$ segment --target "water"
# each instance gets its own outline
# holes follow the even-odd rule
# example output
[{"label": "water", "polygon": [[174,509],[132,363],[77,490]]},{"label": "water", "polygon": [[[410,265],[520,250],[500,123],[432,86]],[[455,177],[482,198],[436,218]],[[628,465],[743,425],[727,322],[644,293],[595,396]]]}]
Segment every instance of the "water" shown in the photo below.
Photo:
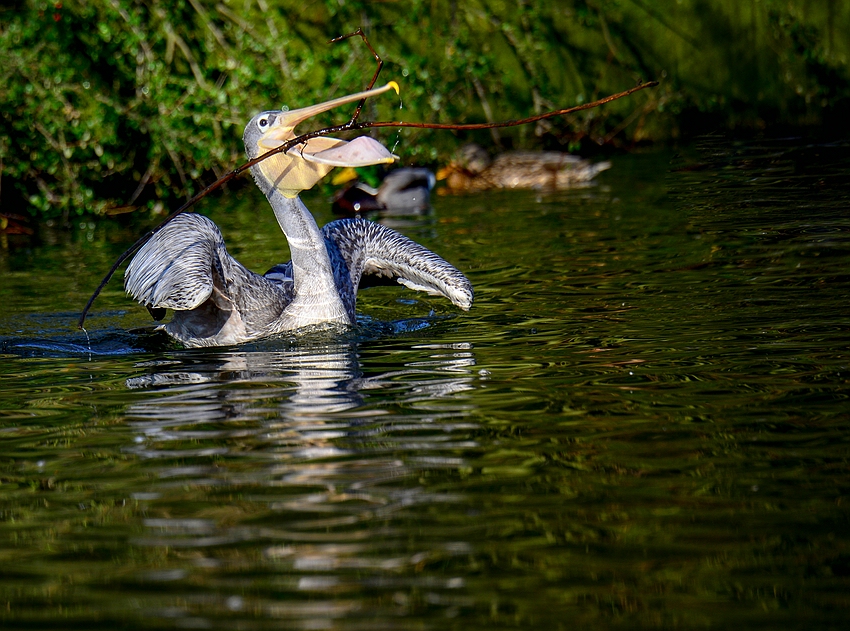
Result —
[{"label": "water", "polygon": [[[146,313],[123,297],[117,278],[96,305],[85,334],[75,328],[76,316],[102,273],[139,229],[113,224],[88,226],[35,248],[1,253],[0,334],[0,618],[7,629],[302,629],[841,628],[850,610],[850,348],[850,214],[850,150],[846,144],[813,144],[791,139],[737,143],[709,136],[681,153],[622,156],[592,190],[540,195],[521,193],[436,199],[431,215],[386,220],[468,272],[476,290],[476,305],[464,314],[441,300],[390,287],[361,294],[359,326],[348,334],[281,338],[236,348],[187,351],[152,332]],[[286,257],[271,214],[253,192],[216,199],[203,210],[221,225],[233,254],[258,271]],[[327,209],[327,200],[311,198],[309,207]]]}]

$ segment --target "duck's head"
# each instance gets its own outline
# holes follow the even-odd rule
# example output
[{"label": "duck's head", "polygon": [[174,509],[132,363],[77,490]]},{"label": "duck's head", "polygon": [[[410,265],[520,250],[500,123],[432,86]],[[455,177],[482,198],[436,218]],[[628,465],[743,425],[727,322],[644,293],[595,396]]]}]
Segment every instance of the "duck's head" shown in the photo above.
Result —
[{"label": "duck's head", "polygon": [[[333,168],[339,166],[365,166],[392,162],[397,158],[384,146],[368,136],[361,136],[349,141],[320,136],[299,144],[258,163],[251,168],[256,180],[264,190],[263,181],[288,197],[294,197],[302,191],[312,187]],[[297,137],[295,127],[307,119],[336,107],[381,94],[391,89],[398,91],[398,85],[393,81],[382,87],[342,97],[322,103],[291,111],[274,110],[262,112],[253,117],[246,127],[243,136],[247,159],[252,160],[272,150]]]},{"label": "duck's head", "polygon": [[437,180],[445,180],[447,189],[457,191],[465,190],[470,187],[473,180],[488,168],[491,163],[490,156],[484,148],[474,143],[470,143],[462,146],[454,153],[448,165],[439,169],[436,176]]}]

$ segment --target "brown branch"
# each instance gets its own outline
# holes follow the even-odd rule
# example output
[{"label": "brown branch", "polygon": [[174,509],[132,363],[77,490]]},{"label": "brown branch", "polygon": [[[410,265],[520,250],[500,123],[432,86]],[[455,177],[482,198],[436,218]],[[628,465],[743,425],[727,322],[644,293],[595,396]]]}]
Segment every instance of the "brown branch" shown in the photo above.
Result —
[{"label": "brown branch", "polygon": [[371,122],[354,124],[350,129],[360,129],[386,127],[407,127],[452,130],[478,130],[522,125],[593,108],[601,106],[649,87],[654,87],[658,85],[658,81],[651,81],[634,87],[628,90],[587,103],[569,108],[547,112],[542,114],[526,118],[492,123],[462,124],[415,123],[402,121],[388,122]]}]

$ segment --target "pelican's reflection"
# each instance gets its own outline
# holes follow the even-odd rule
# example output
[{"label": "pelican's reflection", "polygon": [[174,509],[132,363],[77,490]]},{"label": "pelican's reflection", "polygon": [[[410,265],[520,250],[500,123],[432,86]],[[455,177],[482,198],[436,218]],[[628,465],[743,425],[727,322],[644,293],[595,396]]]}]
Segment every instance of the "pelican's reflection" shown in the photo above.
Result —
[{"label": "pelican's reflection", "polygon": [[322,390],[328,379],[335,383],[351,379],[358,370],[356,345],[341,343],[329,346],[298,348],[266,351],[262,350],[241,350],[181,355],[177,358],[138,363],[137,367],[148,369],[147,373],[127,380],[127,386],[132,389],[204,383],[264,382],[269,379],[278,380],[291,377],[295,383],[311,384],[318,377],[317,389]]},{"label": "pelican's reflection", "polygon": [[[134,444],[127,450],[146,460],[152,474],[133,496],[144,507],[144,530],[132,542],[139,547],[177,551],[174,561],[145,574],[144,581],[175,581],[174,572],[183,572],[178,580],[191,580],[192,572],[220,566],[251,568],[249,573],[275,575],[276,587],[322,603],[323,615],[332,615],[338,590],[375,589],[374,581],[387,572],[409,572],[414,583],[422,563],[470,553],[473,545],[461,536],[408,550],[411,524],[419,524],[417,515],[467,511],[463,487],[427,483],[435,476],[462,481],[469,452],[476,449],[477,425],[470,421],[471,396],[478,383],[473,348],[467,344],[428,344],[377,351],[359,348],[355,342],[320,347],[185,354],[139,366],[146,372],[127,383],[145,397],[127,408],[127,422],[135,428]],[[279,601],[259,598],[251,606],[269,616],[312,624],[314,615],[284,608]],[[213,614],[182,605],[168,609],[168,615],[195,618]],[[442,588],[453,594],[458,587],[449,576]],[[430,578],[426,588],[439,591],[442,579]]]},{"label": "pelican's reflection", "polygon": [[390,388],[397,392],[400,383],[408,388],[407,402],[428,398],[443,397],[472,388],[475,360],[471,344],[431,344],[413,346],[412,351],[437,351],[404,363],[397,369],[366,378],[362,374],[356,342],[325,346],[269,351],[234,351],[138,363],[137,367],[146,369],[146,374],[127,379],[126,384],[130,389],[150,389],[157,394],[151,399],[134,405],[127,411],[134,417],[153,416],[164,419],[172,405],[176,405],[174,421],[185,422],[191,404],[206,401],[193,415],[203,417],[211,412],[209,402],[216,401],[222,418],[235,418],[254,398],[260,401],[286,393],[278,409],[293,414],[317,415],[343,412],[361,404],[363,400],[362,392]]},{"label": "pelican's reflection", "polygon": [[[363,434],[356,429],[390,414],[387,408],[410,407],[402,416],[418,416],[429,409],[439,416],[465,413],[467,406],[462,398],[451,398],[475,387],[477,377],[472,370],[476,362],[470,344],[417,345],[403,352],[396,351],[398,368],[364,377],[356,342],[342,342],[318,347],[299,347],[273,351],[243,350],[215,353],[188,353],[175,358],[138,364],[147,373],[127,380],[128,388],[150,390],[151,396],[128,407],[129,421],[140,431],[133,451],[148,458],[172,453],[150,448],[150,439],[159,444],[165,437],[180,442],[180,438],[209,439],[254,434],[277,449],[284,443],[327,455],[340,452],[341,447],[331,442],[345,435],[350,441]],[[232,449],[225,443],[213,448],[218,453]],[[434,414],[419,421],[432,422]]]}]

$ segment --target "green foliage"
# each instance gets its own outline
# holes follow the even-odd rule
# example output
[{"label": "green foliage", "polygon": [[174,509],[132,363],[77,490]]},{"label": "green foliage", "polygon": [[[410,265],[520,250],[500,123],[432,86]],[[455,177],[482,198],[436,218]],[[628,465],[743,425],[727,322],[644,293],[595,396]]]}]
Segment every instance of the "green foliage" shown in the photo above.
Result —
[{"label": "green foliage", "polygon": [[[386,63],[382,79],[401,83],[403,110],[387,96],[367,105],[365,118],[452,122],[510,119],[585,102],[650,79],[662,80],[660,87],[570,118],[472,136],[475,140],[506,146],[579,147],[583,142],[623,144],[673,138],[710,120],[714,125],[758,127],[775,123],[819,124],[846,107],[850,94],[848,67],[850,10],[844,3],[686,0],[649,3],[644,0],[553,1],[419,0],[380,2],[333,0],[308,5],[294,0],[192,0],[180,4],[154,0],[104,0],[53,2],[31,0],[0,14],[0,149],[4,207],[21,200],[42,218],[105,213],[128,203],[153,209],[171,205],[242,160],[241,134],[244,123],[260,109],[298,107],[364,88],[374,70],[374,60],[358,38],[332,45],[327,40],[362,26]],[[445,132],[381,130],[382,139],[408,162],[433,164],[466,138]],[[345,113],[336,113],[319,122],[339,121]]]}]

